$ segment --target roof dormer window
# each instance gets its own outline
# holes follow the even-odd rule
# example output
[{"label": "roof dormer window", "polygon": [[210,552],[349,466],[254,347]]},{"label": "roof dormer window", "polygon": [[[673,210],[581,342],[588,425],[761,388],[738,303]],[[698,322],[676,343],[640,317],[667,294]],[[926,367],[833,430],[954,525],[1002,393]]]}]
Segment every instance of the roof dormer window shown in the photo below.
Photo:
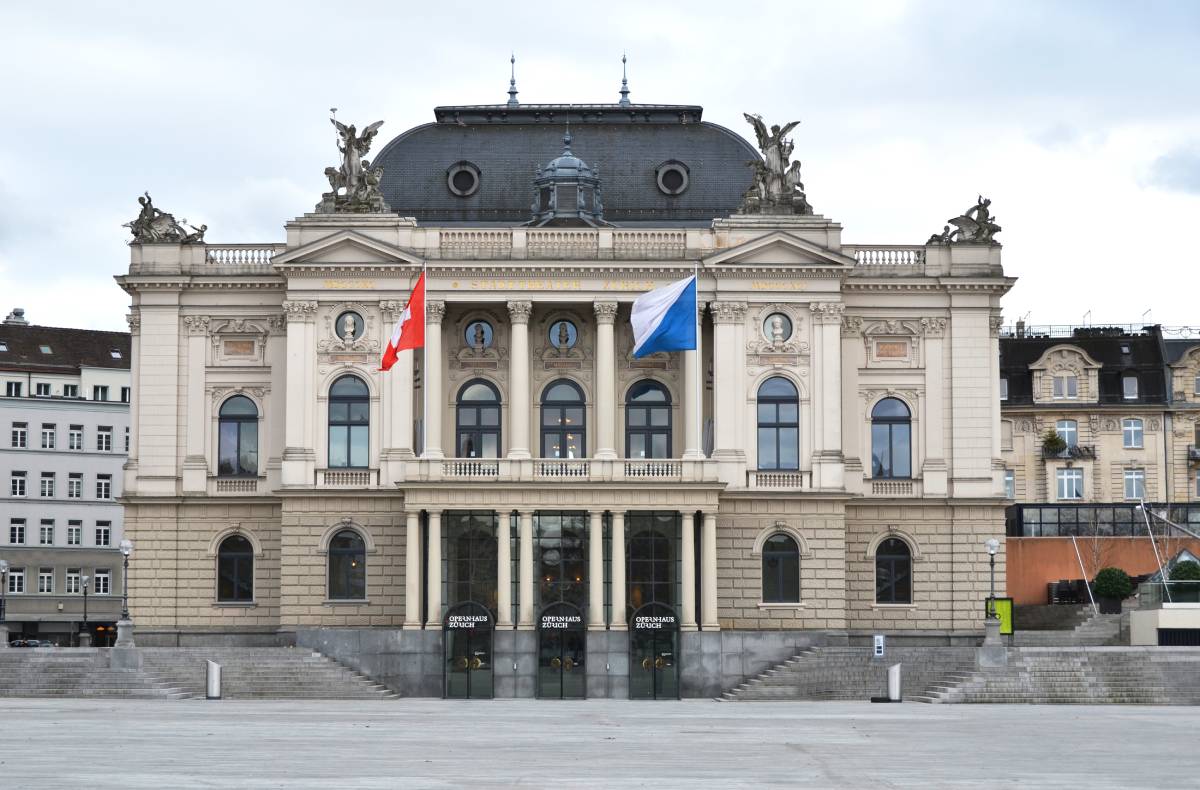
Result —
[{"label": "roof dormer window", "polygon": [[40,352],[43,354],[53,354],[52,349],[49,345],[45,344],[41,344],[39,347]]},{"label": "roof dormer window", "polygon": [[1122,377],[1122,382],[1123,398],[1126,400],[1135,400],[1139,397],[1138,392],[1138,379],[1136,374],[1127,374]]},{"label": "roof dormer window", "polygon": [[1056,375],[1053,379],[1053,397],[1056,399],[1074,399],[1078,397],[1078,378],[1074,375]]},{"label": "roof dormer window", "polygon": [[7,341],[0,340],[0,352],[8,352],[8,346]]},{"label": "roof dormer window", "polygon": [[110,349],[110,354],[113,359],[118,359],[118,360],[122,358],[122,352],[116,348]]}]

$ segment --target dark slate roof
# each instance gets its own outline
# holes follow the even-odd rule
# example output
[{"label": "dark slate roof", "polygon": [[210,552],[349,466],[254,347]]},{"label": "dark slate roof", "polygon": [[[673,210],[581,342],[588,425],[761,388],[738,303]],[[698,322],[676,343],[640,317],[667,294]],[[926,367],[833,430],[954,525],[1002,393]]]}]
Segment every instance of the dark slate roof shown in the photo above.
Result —
[{"label": "dark slate roof", "polygon": [[[0,370],[48,373],[78,373],[81,367],[120,369],[130,370],[131,336],[127,333],[4,323],[0,327],[0,344],[7,345],[7,351],[0,351]],[[44,344],[50,348],[50,353],[43,353],[39,347]],[[121,354],[119,360],[112,357],[113,348]]]},{"label": "dark slate roof", "polygon": [[[434,111],[437,122],[412,128],[385,145],[371,162],[385,169],[381,189],[393,211],[429,224],[483,223],[520,224],[532,218],[533,173],[560,153],[564,128],[569,121],[575,154],[599,171],[606,221],[619,225],[650,223],[676,225],[706,225],[715,217],[729,216],[737,209],[753,175],[749,162],[760,157],[750,142],[720,125],[701,121],[702,108],[691,105],[633,105],[625,107],[615,105],[492,105],[439,107]],[[681,162],[688,168],[689,186],[681,195],[669,197],[658,190],[655,177],[656,167],[672,159]],[[477,166],[481,173],[479,190],[467,197],[455,196],[447,186],[447,169],[465,160]]]},{"label": "dark slate roof", "polygon": [[[1129,332],[1103,327],[1077,327],[1069,337],[1053,336],[1001,337],[1000,342],[1000,376],[1008,378],[1008,398],[1005,405],[1033,404],[1032,375],[1029,366],[1035,363],[1047,349],[1060,345],[1079,347],[1103,367],[1099,372],[1099,404],[1167,403],[1167,393],[1163,343],[1160,328],[1154,325],[1141,332]],[[1131,373],[1138,376],[1138,399],[1126,400],[1123,396],[1122,376]]]},{"label": "dark slate roof", "polygon": [[1176,364],[1190,349],[1200,346],[1200,338],[1191,338],[1187,339],[1169,339],[1165,340],[1166,354],[1166,362],[1169,364]]}]

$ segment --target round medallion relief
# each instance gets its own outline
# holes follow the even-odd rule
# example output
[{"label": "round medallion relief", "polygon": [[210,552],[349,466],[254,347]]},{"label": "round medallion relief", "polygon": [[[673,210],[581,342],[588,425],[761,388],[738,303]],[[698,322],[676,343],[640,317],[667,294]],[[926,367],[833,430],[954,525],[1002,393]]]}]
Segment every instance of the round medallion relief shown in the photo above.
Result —
[{"label": "round medallion relief", "polygon": [[782,313],[777,312],[767,316],[763,324],[763,333],[765,338],[772,343],[780,343],[788,341],[792,335],[793,327],[790,318]]},{"label": "round medallion relief", "polygon": [[549,341],[554,348],[561,349],[567,349],[574,348],[578,340],[578,332],[577,328],[571,321],[565,320],[561,320],[553,322],[549,329]]},{"label": "round medallion relief", "polygon": [[337,316],[334,329],[338,338],[345,342],[352,342],[361,338],[365,330],[365,322],[362,316],[354,311],[344,311]]},{"label": "round medallion relief", "polygon": [[489,322],[482,320],[473,320],[466,327],[464,335],[465,342],[469,347],[479,349],[491,347],[494,335],[492,327]]}]

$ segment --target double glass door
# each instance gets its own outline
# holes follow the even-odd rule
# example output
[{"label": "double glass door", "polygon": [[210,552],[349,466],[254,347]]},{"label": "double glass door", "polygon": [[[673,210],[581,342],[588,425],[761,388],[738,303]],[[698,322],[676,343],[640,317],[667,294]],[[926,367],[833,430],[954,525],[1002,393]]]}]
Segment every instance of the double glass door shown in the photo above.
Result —
[{"label": "double glass door", "polygon": [[630,654],[629,687],[630,699],[678,699],[680,695],[679,682],[678,621],[673,611],[669,607],[659,604],[650,604],[635,612],[630,622]]},{"label": "double glass door", "polygon": [[537,692],[538,698],[557,699],[582,699],[586,697],[586,672],[585,665],[586,633],[581,611],[577,608],[565,602],[548,607],[543,611],[539,624],[539,642]]},{"label": "double glass door", "polygon": [[444,693],[446,698],[467,699],[491,699],[493,695],[493,623],[489,611],[477,603],[465,603],[450,609],[444,625],[444,670],[445,678]]}]

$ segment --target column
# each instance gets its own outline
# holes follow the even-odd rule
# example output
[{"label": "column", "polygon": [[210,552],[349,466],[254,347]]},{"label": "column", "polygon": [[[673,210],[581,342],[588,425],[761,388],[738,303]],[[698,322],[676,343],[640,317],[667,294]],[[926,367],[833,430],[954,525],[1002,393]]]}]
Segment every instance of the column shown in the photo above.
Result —
[{"label": "column", "polygon": [[591,511],[590,516],[590,525],[588,537],[588,609],[587,622],[589,630],[604,630],[605,626],[603,607],[603,511]]},{"label": "column", "polygon": [[[696,341],[697,348],[693,351],[683,351],[683,380],[682,385],[684,389],[683,407],[684,431],[684,450],[682,458],[689,460],[699,460],[704,458],[701,445],[701,432],[700,423],[703,403],[701,392],[702,361],[701,332],[702,327],[698,325]],[[704,309],[698,303],[698,310]]]},{"label": "column", "polygon": [[441,519],[442,515],[440,511],[431,511],[428,515],[428,563],[427,582],[428,620],[426,625],[430,627],[439,627],[442,622],[442,556]]},{"label": "column", "polygon": [[619,455],[616,448],[616,363],[614,324],[618,307],[617,302],[594,302],[594,309],[597,321],[596,328],[596,359],[595,363],[597,447],[595,454],[596,459],[616,459]]},{"label": "column", "polygon": [[[385,403],[384,422],[387,429],[384,450],[402,458],[411,458],[413,454],[413,417],[412,413],[413,391],[413,350],[409,349],[400,352],[392,369],[382,377]],[[384,320],[384,341],[406,304],[398,301],[385,301],[380,303]]]},{"label": "column", "polygon": [[[135,494],[139,451],[139,438],[141,433],[139,417],[140,410],[139,379],[141,366],[140,359],[140,312],[138,307],[134,306],[126,317],[131,334],[130,373],[131,399],[129,412],[130,442],[127,460],[124,466],[123,482],[121,490],[126,495]],[[8,646],[6,642],[0,648]],[[0,632],[0,637],[6,635]]]},{"label": "column", "polygon": [[[925,458],[920,472],[923,484],[923,493],[927,496],[946,496],[948,492],[945,444],[944,397],[944,335],[947,322],[945,318],[927,317],[920,320],[924,343],[923,356],[925,367],[925,402],[922,416],[924,424],[919,429],[924,436],[925,448]],[[919,446],[919,438],[914,436],[913,447]],[[999,432],[995,435],[998,442]]]},{"label": "column", "polygon": [[519,572],[519,628],[526,629],[532,629],[534,625],[534,602],[533,587],[534,583],[533,542],[533,511],[520,511],[519,516],[519,541],[520,549]]},{"label": "column", "polygon": [[703,516],[702,541],[702,567],[703,571],[702,584],[702,624],[704,630],[719,630],[717,559],[717,521],[715,513],[705,512]]},{"label": "column", "polygon": [[285,486],[310,486],[314,484],[315,452],[309,436],[307,421],[311,413],[307,400],[314,400],[310,361],[315,352],[315,346],[309,345],[310,335],[308,330],[314,320],[317,303],[313,301],[285,301],[282,305],[287,323],[286,330],[286,393],[284,397],[285,440],[282,464],[282,479]]},{"label": "column", "polygon": [[183,321],[187,328],[187,383],[185,393],[186,424],[185,441],[185,455],[182,467],[182,488],[184,493],[205,493],[207,484],[208,467],[205,451],[205,430],[209,413],[204,404],[206,356],[210,318],[206,316],[184,316]]},{"label": "column", "polygon": [[442,371],[443,365],[441,323],[445,313],[445,302],[438,300],[427,300],[426,305],[426,331],[424,355],[425,418],[424,429],[425,436],[423,458],[440,459],[445,456],[441,446],[443,422]]},{"label": "column", "polygon": [[684,513],[682,520],[681,561],[681,578],[682,594],[681,607],[681,630],[696,630],[695,571],[695,534],[694,521],[692,513]]},{"label": "column", "polygon": [[407,511],[406,517],[405,572],[405,615],[403,628],[409,630],[421,629],[421,544],[420,515],[419,511]]},{"label": "column", "polygon": [[714,370],[720,373],[714,377],[714,458],[722,462],[719,466],[720,479],[729,485],[744,486],[745,444],[742,439],[742,427],[747,407],[745,392],[746,388],[744,326],[747,304],[743,302],[714,302],[709,305],[714,320]]},{"label": "column", "polygon": [[812,325],[814,360],[814,374],[812,378],[812,413],[820,418],[813,421],[813,484],[814,488],[839,489],[844,488],[844,467],[841,436],[841,326],[845,305],[839,302],[815,303],[809,305],[812,316]]},{"label": "column", "polygon": [[627,630],[626,613],[626,561],[625,538],[625,515],[623,511],[612,511],[611,570],[611,613],[609,624],[610,630]]},{"label": "column", "polygon": [[527,459],[531,458],[530,445],[530,360],[528,326],[532,307],[530,301],[508,301],[507,306],[511,321],[509,393],[509,409],[510,425],[508,458]]},{"label": "column", "polygon": [[497,628],[512,628],[511,568],[510,513],[503,512],[498,514],[497,525]]}]

